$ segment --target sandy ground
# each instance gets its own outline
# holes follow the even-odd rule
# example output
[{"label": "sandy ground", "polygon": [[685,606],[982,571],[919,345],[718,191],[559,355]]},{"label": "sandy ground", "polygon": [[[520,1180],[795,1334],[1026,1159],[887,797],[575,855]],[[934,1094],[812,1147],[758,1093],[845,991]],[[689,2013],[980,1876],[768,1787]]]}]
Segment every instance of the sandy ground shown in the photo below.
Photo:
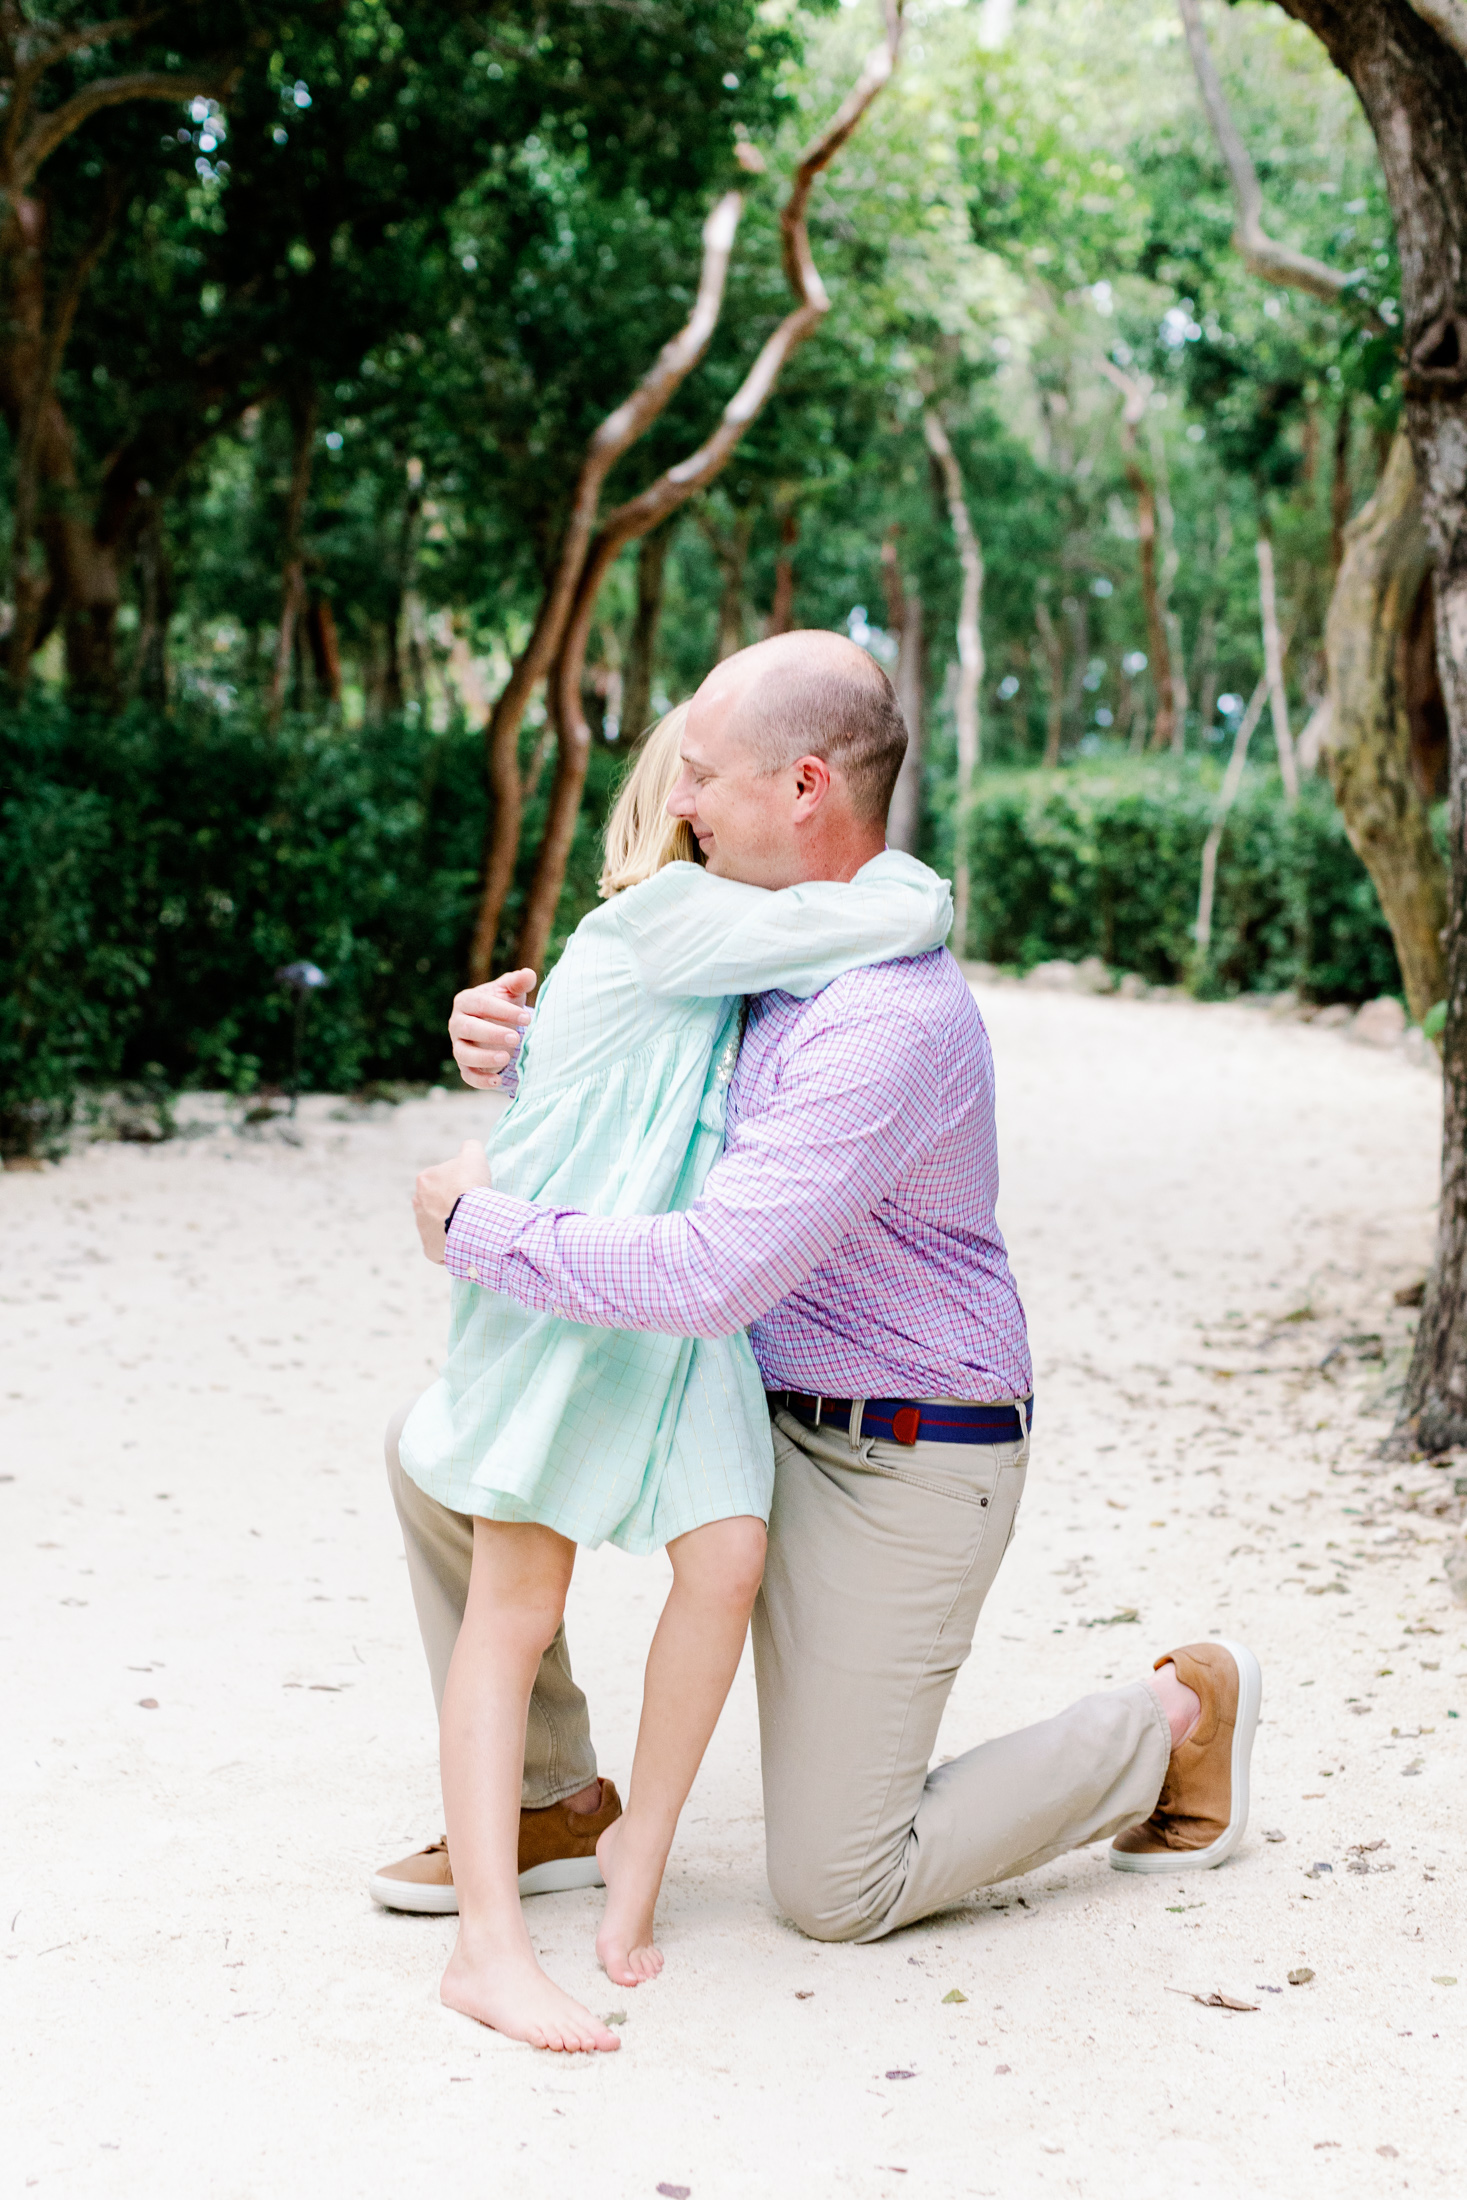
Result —
[{"label": "sandy ground", "polygon": [[[1442,1574],[1454,1523],[1423,1510],[1454,1472],[1376,1463],[1411,1319],[1392,1299],[1425,1265],[1436,1167],[1436,1082],[1400,1058],[1242,1009],[1084,999],[980,985],[999,1060],[1005,1225],[1035,1334],[1040,1419],[1026,1513],[943,1728],[948,1752],[1134,1672],[1164,1647],[1215,1630],[1251,1640],[1266,1675],[1253,1830],[1234,1864],[1209,1876],[1125,1878],[1084,1852],[872,1948],[813,1946],[775,1915],[762,1872],[754,1690],[745,1670],[690,1807],[663,1903],[664,1980],[627,1996],[593,1969],[594,1894],[539,1898],[528,1913],[549,1967],[600,2011],[626,2010],[621,2054],[570,2065],[501,2042],[435,2002],[450,1924],[376,1911],[364,1876],[439,1828],[432,1711],[377,1447],[387,1414],[436,1362],[444,1284],[417,1256],[403,1195],[411,1171],[484,1125],[489,1103],[464,1094],[369,1112],[309,1102],[299,1146],[222,1127],[152,1150],[110,1145],[3,1184],[4,1889],[2,2189],[247,2200],[343,2195],[876,2196],[1460,2193],[1467,1912],[1461,1857],[1467,1618]],[[603,1551],[582,1563],[571,1634],[607,1770],[624,1775],[664,1566]],[[1258,2006],[1237,2015],[1187,1998],[1220,1990]]]}]

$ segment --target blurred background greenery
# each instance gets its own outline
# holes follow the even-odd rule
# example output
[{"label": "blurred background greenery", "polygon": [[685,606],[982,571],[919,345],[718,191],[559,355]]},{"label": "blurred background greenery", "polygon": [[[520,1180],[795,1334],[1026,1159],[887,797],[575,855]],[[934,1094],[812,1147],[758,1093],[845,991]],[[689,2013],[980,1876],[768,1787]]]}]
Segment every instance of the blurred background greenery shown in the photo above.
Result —
[{"label": "blurred background greenery", "polygon": [[[306,1079],[326,1086],[441,1074],[447,1000],[464,971],[490,814],[482,726],[533,623],[589,435],[688,315],[710,198],[740,179],[747,204],[711,349],[610,483],[626,497],[702,440],[789,302],[778,260],[781,179],[852,80],[876,28],[871,9],[776,0],[646,0],[646,5],[208,4],[163,10],[51,70],[52,105],[125,64],[219,87],[100,108],[56,148],[28,189],[39,237],[9,237],[0,367],[8,469],[17,483],[38,342],[75,308],[52,363],[71,476],[48,476],[29,540],[10,527],[9,682],[0,712],[0,1132],[12,1152],[61,1135],[83,1082],[129,1077],[248,1091],[288,1072],[292,1010],[273,973],[304,956],[329,978],[308,1024]],[[1346,1002],[1400,989],[1389,932],[1322,780],[1285,801],[1267,716],[1222,837],[1210,947],[1195,943],[1199,864],[1234,731],[1262,672],[1257,540],[1272,543],[1293,733],[1324,699],[1324,620],[1348,522],[1378,481],[1397,421],[1394,245],[1374,145],[1349,88],[1305,29],[1258,4],[1208,10],[1208,34],[1278,234],[1349,276],[1358,312],[1256,281],[1232,249],[1234,211],[1172,7],[1136,0],[914,5],[900,72],[813,197],[810,238],[833,305],[714,485],[614,565],[597,605],[582,689],[593,754],[549,959],[593,899],[599,828],[631,742],[721,656],[780,623],[848,631],[897,674],[922,751],[918,850],[948,870],[955,852],[959,548],[924,419],[945,424],[983,560],[980,760],[968,822],[968,953],[1012,966],[1083,955],[1205,993],[1284,988]],[[496,949],[512,958],[554,765],[554,727],[537,697],[518,736],[527,808]],[[22,651],[16,610],[28,586],[40,609]],[[734,167],[741,141],[763,149],[763,179]]]}]

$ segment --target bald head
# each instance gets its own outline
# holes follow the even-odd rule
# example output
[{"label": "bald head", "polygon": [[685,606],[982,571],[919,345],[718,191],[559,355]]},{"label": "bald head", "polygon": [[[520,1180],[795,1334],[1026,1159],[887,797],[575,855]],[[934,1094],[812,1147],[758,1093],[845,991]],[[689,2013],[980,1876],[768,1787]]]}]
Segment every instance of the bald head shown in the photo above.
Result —
[{"label": "bald head", "polygon": [[805,755],[822,758],[845,786],[854,815],[866,823],[883,824],[907,745],[907,731],[890,679],[868,653],[842,635],[812,629],[771,637],[728,658],[709,675],[695,700],[725,705],[727,733],[752,750],[765,773],[778,773]]}]

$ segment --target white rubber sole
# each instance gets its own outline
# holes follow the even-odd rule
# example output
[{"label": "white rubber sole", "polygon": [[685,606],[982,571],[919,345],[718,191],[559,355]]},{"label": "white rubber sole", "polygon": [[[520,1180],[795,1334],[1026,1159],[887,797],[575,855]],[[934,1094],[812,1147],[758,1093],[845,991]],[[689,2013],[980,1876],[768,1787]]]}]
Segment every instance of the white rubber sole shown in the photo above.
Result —
[{"label": "white rubber sole", "polygon": [[1261,1707],[1261,1671],[1257,1658],[1247,1646],[1230,1640],[1218,1640],[1215,1646],[1231,1653],[1237,1669],[1239,1687],[1230,1765],[1231,1809],[1229,1822],[1223,1833],[1204,1849],[1185,1851],[1170,1850],[1136,1853],[1110,1848],[1109,1859],[1112,1868],[1128,1872],[1157,1874],[1217,1868],[1235,1853],[1246,1829],[1249,1812],[1251,1754]]},{"label": "white rubber sole", "polygon": [[[373,1874],[367,1885],[372,1899],[384,1908],[412,1914],[458,1915],[457,1891],[451,1886],[422,1885]],[[519,1874],[519,1890],[521,1897],[605,1886],[596,1857],[553,1859]]]}]

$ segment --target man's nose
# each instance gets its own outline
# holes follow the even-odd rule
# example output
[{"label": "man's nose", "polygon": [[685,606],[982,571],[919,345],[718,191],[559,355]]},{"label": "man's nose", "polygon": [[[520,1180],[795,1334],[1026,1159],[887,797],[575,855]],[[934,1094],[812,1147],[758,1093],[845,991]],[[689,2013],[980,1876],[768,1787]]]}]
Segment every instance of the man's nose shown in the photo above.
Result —
[{"label": "man's nose", "polygon": [[684,774],[675,784],[667,800],[666,806],[667,814],[676,819],[689,819],[696,814],[696,803],[690,777]]}]

